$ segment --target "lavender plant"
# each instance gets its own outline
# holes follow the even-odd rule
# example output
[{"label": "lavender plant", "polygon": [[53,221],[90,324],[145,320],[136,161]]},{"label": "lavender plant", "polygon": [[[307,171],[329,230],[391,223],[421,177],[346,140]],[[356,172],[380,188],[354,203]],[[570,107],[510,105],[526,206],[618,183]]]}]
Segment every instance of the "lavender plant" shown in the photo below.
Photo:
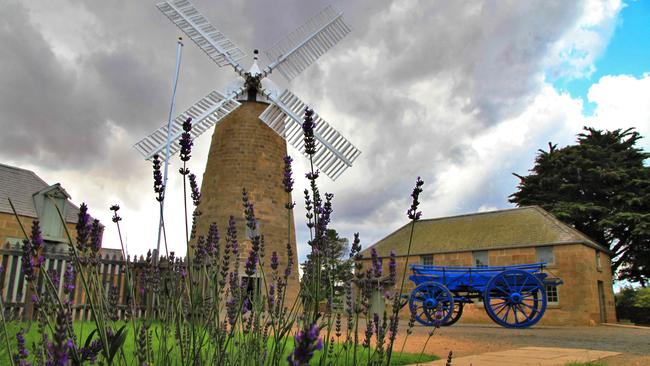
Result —
[{"label": "lavender plant", "polygon": [[[112,221],[116,227],[125,264],[124,269],[125,286],[121,291],[100,272],[103,227],[98,220],[91,218],[86,205],[81,204],[73,238],[65,224],[70,263],[59,272],[44,270],[44,244],[38,222],[34,220],[29,234],[23,229],[25,236],[22,247],[23,276],[33,295],[35,321],[40,335],[31,352],[26,347],[24,332],[19,331],[11,343],[4,316],[4,304],[0,301],[4,337],[12,365],[79,365],[90,364],[113,365],[278,365],[390,364],[399,328],[399,313],[404,276],[398,292],[396,255],[391,251],[387,269],[375,250],[371,250],[370,267],[364,269],[360,235],[356,233],[349,252],[350,270],[341,284],[334,279],[332,250],[327,235],[333,212],[334,195],[318,190],[319,172],[314,169],[313,160],[316,148],[314,112],[306,108],[303,126],[305,150],[309,158],[310,170],[306,175],[309,187],[304,191],[307,227],[310,233],[310,247],[296,300],[287,302],[287,290],[297,264],[297,253],[292,253],[293,200],[294,182],[291,157],[285,156],[282,176],[278,178],[288,196],[285,205],[287,222],[286,263],[281,263],[279,252],[265,253],[265,239],[258,225],[255,204],[246,190],[242,190],[242,212],[233,212],[222,233],[214,222],[205,233],[196,226],[202,197],[195,175],[190,173],[189,165],[193,143],[191,139],[191,118],[184,122],[180,141],[182,166],[179,171],[183,179],[187,258],[180,258],[167,250],[164,256],[150,251],[145,260],[132,260],[122,239],[120,205],[111,205]],[[90,331],[77,331],[72,317],[76,290],[83,291],[92,319]],[[153,175],[155,199],[161,205],[166,195],[159,157],[153,156]],[[372,312],[371,299],[378,292],[393,302],[392,311],[380,313]],[[423,182],[418,178],[408,216],[414,224],[421,216],[418,208]],[[244,214],[248,246],[242,247],[235,217]],[[188,199],[194,207],[191,228],[187,213]],[[336,296],[341,296],[342,310],[335,309]],[[406,337],[412,333],[413,321],[408,326]],[[246,259],[241,270],[239,264],[242,256]]]}]

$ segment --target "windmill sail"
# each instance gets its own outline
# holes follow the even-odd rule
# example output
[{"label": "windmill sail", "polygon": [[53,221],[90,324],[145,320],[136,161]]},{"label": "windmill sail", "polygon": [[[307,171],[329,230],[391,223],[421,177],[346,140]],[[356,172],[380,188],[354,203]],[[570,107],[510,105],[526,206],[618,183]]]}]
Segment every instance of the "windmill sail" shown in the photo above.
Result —
[{"label": "windmill sail", "polygon": [[[316,145],[316,152],[313,160],[315,165],[334,181],[354,162],[354,160],[362,153],[324,120],[316,114],[314,114]],[[259,117],[262,121],[283,137],[293,146],[306,156],[302,128],[302,117],[306,104],[286,89],[279,98],[268,96],[273,102]]]},{"label": "windmill sail", "polygon": [[290,81],[336,44],[352,30],[343,20],[342,13],[337,12],[333,7],[328,6],[315,16],[311,18],[303,25],[285,37],[265,53],[272,63],[268,67],[269,72],[277,68],[279,72]]},{"label": "windmill sail", "polygon": [[[242,104],[234,100],[235,93],[226,98],[219,91],[213,91],[175,118],[172,123],[171,134],[170,157],[180,150],[178,139],[183,132],[182,127],[183,122],[189,117],[193,118],[191,134],[193,140],[211,127],[217,124],[227,115]],[[163,152],[167,143],[167,123],[134,145],[134,148],[140,152],[147,160],[152,158],[154,154],[159,154],[164,161],[164,156]]]},{"label": "windmill sail", "polygon": [[242,76],[244,69],[236,62],[244,57],[245,53],[234,44],[231,40],[227,38],[218,30],[187,0],[174,0],[172,1],[165,1],[156,5],[158,9],[174,23],[208,55],[215,63],[221,67],[228,64],[234,67],[236,72]]}]

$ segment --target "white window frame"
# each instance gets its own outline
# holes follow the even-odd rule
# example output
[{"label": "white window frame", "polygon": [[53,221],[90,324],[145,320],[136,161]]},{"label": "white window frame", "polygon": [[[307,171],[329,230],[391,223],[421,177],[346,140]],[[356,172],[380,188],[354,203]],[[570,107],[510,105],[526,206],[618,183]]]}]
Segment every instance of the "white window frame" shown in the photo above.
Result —
[{"label": "white window frame", "polygon": [[[478,268],[485,267],[489,266],[489,251],[485,250],[481,251],[473,251],[472,254],[473,262],[473,266]],[[485,259],[484,264],[483,262],[483,255]]]},{"label": "white window frame", "polygon": [[434,256],[431,254],[427,254],[429,255],[421,255],[420,257],[422,266],[423,265],[434,265]]},{"label": "white window frame", "polygon": [[596,267],[597,271],[602,272],[603,269],[602,264],[602,259],[601,252],[600,250],[596,250]]},{"label": "white window frame", "polygon": [[[546,294],[547,298],[547,303],[550,305],[559,305],[560,301],[559,290],[557,285],[546,284],[545,287]],[[554,296],[556,301],[552,301],[550,295],[549,297],[549,292],[554,292]]]}]

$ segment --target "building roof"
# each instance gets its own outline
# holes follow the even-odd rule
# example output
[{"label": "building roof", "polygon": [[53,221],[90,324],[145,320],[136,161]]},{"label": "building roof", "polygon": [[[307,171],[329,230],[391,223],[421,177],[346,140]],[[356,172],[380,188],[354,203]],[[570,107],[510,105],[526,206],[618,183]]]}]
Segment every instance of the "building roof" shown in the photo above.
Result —
[{"label": "building roof", "polygon": [[[0,164],[0,212],[14,214],[7,198],[13,202],[18,215],[35,218],[38,217],[34,202],[33,195],[46,189],[51,186],[39,177],[32,171],[3,164]],[[66,221],[72,223],[76,223],[79,208],[66,199],[67,210],[66,211]]]},{"label": "building roof", "polygon": [[[607,250],[584,234],[555,218],[552,214],[537,206],[526,207],[423,220],[416,221],[411,248],[411,255],[417,255],[441,253],[509,248],[571,244],[582,244],[602,250]],[[406,256],[411,228],[411,223],[409,222],[362,252],[366,258],[369,254],[369,250],[374,247],[380,256],[388,256],[391,250],[395,250],[397,256]]]}]

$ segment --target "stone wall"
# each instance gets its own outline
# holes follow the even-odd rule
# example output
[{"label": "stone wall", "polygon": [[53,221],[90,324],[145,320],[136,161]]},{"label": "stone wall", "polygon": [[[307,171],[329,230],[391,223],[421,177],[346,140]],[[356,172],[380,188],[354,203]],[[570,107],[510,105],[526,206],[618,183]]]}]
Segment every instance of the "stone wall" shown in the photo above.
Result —
[{"label": "stone wall", "polygon": [[[4,245],[8,239],[24,239],[24,235],[17,220],[13,214],[5,213],[0,212],[0,245]],[[28,234],[29,235],[34,218],[24,216],[20,216],[20,220]],[[67,226],[73,241],[76,237],[75,223],[67,223]]]},{"label": "stone wall", "polygon": [[235,217],[240,247],[240,272],[243,273],[243,265],[247,258],[250,245],[247,235],[242,203],[242,188],[246,188],[253,204],[256,217],[259,221],[259,231],[264,237],[266,254],[263,260],[267,277],[266,282],[270,281],[271,270],[269,266],[271,253],[277,251],[280,263],[279,270],[283,274],[287,260],[287,238],[290,237],[290,245],[294,259],[293,271],[289,279],[286,303],[289,307],[298,294],[298,263],[293,215],[288,218],[285,204],[292,199],[284,190],[282,183],[284,163],[283,158],[287,153],[286,141],[261,121],[258,117],[268,104],[253,102],[242,102],[242,105],[230,114],[216,127],[213,134],[207,163],[203,177],[201,191],[202,197],[199,209],[202,213],[198,222],[197,235],[206,235],[211,222],[217,223],[222,239],[225,237],[230,215]]},{"label": "stone wall", "polygon": [[[549,303],[545,314],[539,324],[544,325],[593,325],[601,322],[598,286],[598,281],[602,281],[602,285],[604,292],[605,317],[607,322],[615,322],[616,318],[611,271],[609,264],[610,259],[606,253],[600,252],[602,267],[598,269],[596,263],[596,252],[594,248],[579,244],[553,246],[555,263],[549,265],[547,271],[551,277],[557,277],[565,281],[563,285],[558,286],[558,304]],[[526,248],[496,249],[488,251],[489,265],[494,266],[534,263],[539,261],[534,247]],[[473,262],[472,252],[455,252],[434,255],[434,264],[452,266],[471,266]],[[487,315],[481,302],[475,300],[475,304],[466,304],[460,322],[473,323],[492,323],[491,319]],[[399,290],[406,257],[397,258],[398,271],[397,292]],[[410,294],[415,285],[407,278],[411,273],[407,270],[403,294]],[[408,264],[421,264],[421,255],[415,255],[409,259]],[[408,318],[410,314],[406,306],[400,313],[401,318]],[[388,258],[383,258],[384,271],[388,270]],[[364,258],[364,266],[369,265],[370,259]]]}]

